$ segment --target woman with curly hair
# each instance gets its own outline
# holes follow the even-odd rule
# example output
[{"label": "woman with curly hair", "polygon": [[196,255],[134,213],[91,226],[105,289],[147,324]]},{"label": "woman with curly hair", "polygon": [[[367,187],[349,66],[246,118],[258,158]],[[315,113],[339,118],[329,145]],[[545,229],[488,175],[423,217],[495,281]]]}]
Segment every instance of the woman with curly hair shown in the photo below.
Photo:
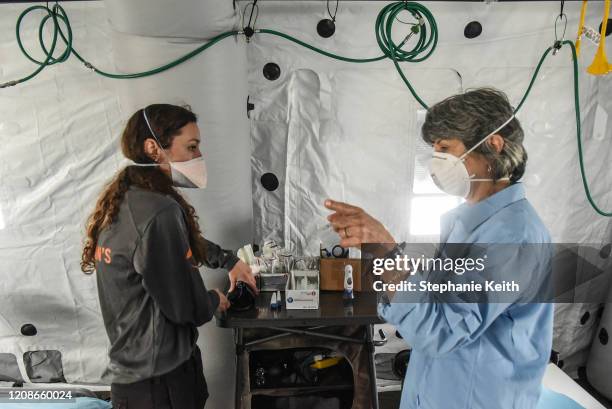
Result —
[{"label": "woman with curly hair", "polygon": [[198,333],[197,328],[210,320],[215,311],[225,311],[229,306],[229,301],[219,289],[207,290],[198,269],[202,265],[230,270],[230,291],[237,281],[244,281],[256,291],[254,278],[249,267],[232,253],[205,239],[201,234],[195,209],[185,200],[175,187],[203,188],[206,183],[206,170],[200,148],[200,138],[196,115],[187,108],[165,104],[155,104],[135,112],[128,121],[121,139],[122,153],[135,164],[123,168],[104,189],[87,224],[87,234],[80,267],[85,273],[96,271],[99,296],[105,326],[110,342],[108,374],[111,378],[111,392],[114,408],[178,408],[182,409],[203,408],[208,395],[200,352],[196,344]]}]

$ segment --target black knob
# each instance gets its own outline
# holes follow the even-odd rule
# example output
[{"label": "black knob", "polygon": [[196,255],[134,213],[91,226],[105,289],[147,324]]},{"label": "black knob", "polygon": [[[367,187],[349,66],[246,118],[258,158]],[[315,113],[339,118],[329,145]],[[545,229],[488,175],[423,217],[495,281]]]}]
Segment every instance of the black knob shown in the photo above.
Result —
[{"label": "black knob", "polygon": [[273,81],[279,78],[281,73],[281,69],[280,68],[276,63],[271,62],[266,64],[265,63],[263,70],[263,74],[265,78],[271,81]]},{"label": "black knob", "polygon": [[478,37],[482,32],[482,24],[477,21],[472,21],[465,26],[464,32],[464,36],[469,39],[472,39]]},{"label": "black knob", "polygon": [[335,32],[335,24],[333,20],[329,19],[323,19],[318,22],[317,27],[317,31],[320,36],[324,38],[328,38],[332,36]]},{"label": "black knob", "polygon": [[272,173],[268,172],[268,173],[263,174],[260,179],[262,185],[265,189],[269,191],[273,191],[277,189],[279,185],[279,182],[277,176]]},{"label": "black knob", "polygon": [[[612,32],[612,19],[609,18],[607,22],[606,30],[605,35],[607,38]],[[601,22],[599,26],[598,32],[601,33],[603,22],[603,21]]]},{"label": "black knob", "polygon": [[37,334],[37,330],[35,326],[32,324],[29,323],[22,325],[21,330],[22,335],[27,336],[34,336]]},{"label": "black knob", "polygon": [[254,34],[255,33],[253,28],[249,27],[245,27],[243,31],[246,37],[249,38],[253,36]]},{"label": "black knob", "polygon": [[580,320],[581,325],[585,325],[588,321],[590,317],[590,315],[589,311],[586,311],[583,315]]}]

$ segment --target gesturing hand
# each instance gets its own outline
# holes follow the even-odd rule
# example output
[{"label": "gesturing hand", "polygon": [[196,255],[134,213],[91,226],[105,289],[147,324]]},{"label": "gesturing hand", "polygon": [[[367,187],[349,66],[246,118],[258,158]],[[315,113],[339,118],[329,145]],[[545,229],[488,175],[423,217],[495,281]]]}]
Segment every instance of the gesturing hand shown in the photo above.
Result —
[{"label": "gesturing hand", "polygon": [[395,244],[395,240],[382,224],[377,220],[360,208],[343,202],[338,202],[328,199],[324,204],[326,208],[335,211],[327,217],[333,228],[339,235],[341,239],[340,244],[343,248],[356,247],[364,243],[386,243]]}]

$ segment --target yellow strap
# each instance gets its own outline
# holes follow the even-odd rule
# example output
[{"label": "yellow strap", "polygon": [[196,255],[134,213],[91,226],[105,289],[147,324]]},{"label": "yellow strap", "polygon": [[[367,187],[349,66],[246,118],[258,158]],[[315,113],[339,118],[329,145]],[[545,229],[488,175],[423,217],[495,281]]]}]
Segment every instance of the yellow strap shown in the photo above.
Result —
[{"label": "yellow strap", "polygon": [[604,75],[612,70],[612,66],[608,63],[605,51],[605,35],[609,16],[610,6],[610,0],[605,0],[604,7],[604,13],[601,31],[601,38],[597,52],[596,51],[595,57],[591,65],[587,68],[587,72],[591,74],[598,75]]},{"label": "yellow strap", "polygon": [[329,358],[328,358],[317,361],[310,365],[311,368],[318,369],[324,369],[335,365],[339,363],[342,359],[341,357],[331,357]]},{"label": "yellow strap", "polygon": [[581,55],[580,54],[580,46],[584,28],[584,23],[588,0],[583,0],[580,17],[579,25],[577,34],[577,38],[575,43],[575,47],[577,56]]}]

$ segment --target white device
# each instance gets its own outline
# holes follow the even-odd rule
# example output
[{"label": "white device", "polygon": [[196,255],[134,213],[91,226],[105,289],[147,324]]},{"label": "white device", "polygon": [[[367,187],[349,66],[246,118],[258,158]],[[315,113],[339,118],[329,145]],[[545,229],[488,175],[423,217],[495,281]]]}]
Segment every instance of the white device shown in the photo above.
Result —
[{"label": "white device", "polygon": [[280,291],[277,291],[276,294],[277,309],[279,310],[282,309],[282,296]]},{"label": "white device", "polygon": [[343,298],[346,300],[354,300],[353,285],[353,269],[352,265],[348,264],[344,267],[344,291]]},{"label": "white device", "polygon": [[286,310],[299,309],[319,309],[319,270],[300,270],[292,269],[290,273],[290,277],[287,281],[284,298],[285,306]]}]

